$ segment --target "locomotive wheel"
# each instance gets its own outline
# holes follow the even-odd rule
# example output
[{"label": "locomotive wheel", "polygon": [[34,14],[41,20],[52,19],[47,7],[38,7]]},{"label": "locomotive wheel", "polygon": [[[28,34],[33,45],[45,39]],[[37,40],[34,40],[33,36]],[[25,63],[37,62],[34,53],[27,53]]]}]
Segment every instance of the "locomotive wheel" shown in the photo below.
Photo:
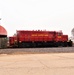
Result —
[{"label": "locomotive wheel", "polygon": [[67,42],[64,42],[64,47],[67,47]]}]

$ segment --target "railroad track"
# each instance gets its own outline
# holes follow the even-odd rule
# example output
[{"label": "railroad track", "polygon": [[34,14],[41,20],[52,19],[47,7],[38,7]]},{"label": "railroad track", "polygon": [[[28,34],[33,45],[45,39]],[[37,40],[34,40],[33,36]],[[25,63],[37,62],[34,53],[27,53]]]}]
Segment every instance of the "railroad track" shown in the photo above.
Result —
[{"label": "railroad track", "polygon": [[74,47],[57,47],[53,48],[12,48],[4,49],[0,49],[0,54],[20,54],[33,53],[73,53],[74,51]]}]

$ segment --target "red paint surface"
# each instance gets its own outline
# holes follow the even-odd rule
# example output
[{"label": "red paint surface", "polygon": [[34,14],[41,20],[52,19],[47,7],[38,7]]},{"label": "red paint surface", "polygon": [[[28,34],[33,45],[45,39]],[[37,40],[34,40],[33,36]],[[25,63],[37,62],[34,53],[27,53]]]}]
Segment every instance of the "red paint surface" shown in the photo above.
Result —
[{"label": "red paint surface", "polygon": [[5,28],[0,25],[0,35],[7,35],[7,32]]},{"label": "red paint surface", "polygon": [[54,35],[54,31],[17,31],[18,36],[17,36],[19,39],[19,41],[33,41],[31,42],[35,41],[33,42],[38,41],[53,41]]}]

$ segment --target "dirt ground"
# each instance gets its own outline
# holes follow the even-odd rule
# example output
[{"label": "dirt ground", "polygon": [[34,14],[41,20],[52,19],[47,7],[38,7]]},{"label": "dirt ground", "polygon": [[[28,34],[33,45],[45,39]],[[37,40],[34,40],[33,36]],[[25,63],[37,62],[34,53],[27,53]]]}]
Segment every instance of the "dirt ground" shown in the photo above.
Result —
[{"label": "dirt ground", "polygon": [[74,53],[50,53],[46,54],[23,54],[13,55],[1,54],[0,57],[0,75],[74,75]]}]

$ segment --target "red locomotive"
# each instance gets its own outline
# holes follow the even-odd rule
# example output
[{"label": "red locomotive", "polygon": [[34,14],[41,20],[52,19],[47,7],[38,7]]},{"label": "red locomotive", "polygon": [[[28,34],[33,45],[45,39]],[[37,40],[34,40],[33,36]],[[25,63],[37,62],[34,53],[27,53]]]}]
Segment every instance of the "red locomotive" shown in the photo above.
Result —
[{"label": "red locomotive", "polygon": [[11,47],[17,47],[21,48],[28,47],[49,47],[56,46],[54,47],[62,46],[66,46],[64,47],[68,46],[72,46],[72,41],[70,41],[72,40],[68,41],[68,35],[63,35],[62,31],[56,32],[58,31],[44,31],[38,30],[38,31],[24,30],[20,30],[16,31],[16,33],[14,36],[10,37],[9,38],[9,43]]}]

